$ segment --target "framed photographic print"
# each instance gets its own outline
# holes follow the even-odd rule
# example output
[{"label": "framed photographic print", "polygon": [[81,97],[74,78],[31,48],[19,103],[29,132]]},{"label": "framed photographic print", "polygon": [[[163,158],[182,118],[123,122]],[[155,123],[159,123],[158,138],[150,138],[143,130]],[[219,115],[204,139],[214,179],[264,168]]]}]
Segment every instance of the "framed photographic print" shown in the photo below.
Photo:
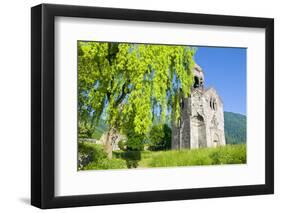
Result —
[{"label": "framed photographic print", "polygon": [[31,168],[31,204],[41,208],[51,208],[144,202],[266,194],[274,193],[274,20],[269,18],[259,18],[171,12],[43,4],[31,8],[31,78],[32,111]]}]

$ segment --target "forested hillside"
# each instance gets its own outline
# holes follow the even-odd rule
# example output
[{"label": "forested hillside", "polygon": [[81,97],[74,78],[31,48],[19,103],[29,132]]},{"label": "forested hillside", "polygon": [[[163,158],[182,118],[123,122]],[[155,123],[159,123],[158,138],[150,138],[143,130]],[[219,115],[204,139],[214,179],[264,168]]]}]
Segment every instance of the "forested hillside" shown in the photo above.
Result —
[{"label": "forested hillside", "polygon": [[224,112],[225,133],[226,143],[229,144],[237,144],[246,143],[246,117],[247,116],[236,113],[228,112]]}]

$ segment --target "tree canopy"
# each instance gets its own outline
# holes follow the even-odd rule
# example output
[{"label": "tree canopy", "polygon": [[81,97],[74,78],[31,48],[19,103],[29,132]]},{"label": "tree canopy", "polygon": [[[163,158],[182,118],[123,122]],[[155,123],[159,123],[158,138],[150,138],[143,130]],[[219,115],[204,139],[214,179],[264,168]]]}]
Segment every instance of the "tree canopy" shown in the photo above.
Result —
[{"label": "tree canopy", "polygon": [[78,41],[78,102],[79,124],[79,131],[83,130],[83,124],[91,124],[91,129],[101,118],[107,121],[109,128],[113,128],[127,135],[141,136],[149,133],[154,121],[157,120],[161,123],[165,123],[167,119],[171,119],[171,121],[176,123],[180,116],[180,97],[188,97],[193,80],[192,70],[194,65],[193,57],[196,49],[187,46],[159,45],[122,43],[102,42],[86,42]]}]

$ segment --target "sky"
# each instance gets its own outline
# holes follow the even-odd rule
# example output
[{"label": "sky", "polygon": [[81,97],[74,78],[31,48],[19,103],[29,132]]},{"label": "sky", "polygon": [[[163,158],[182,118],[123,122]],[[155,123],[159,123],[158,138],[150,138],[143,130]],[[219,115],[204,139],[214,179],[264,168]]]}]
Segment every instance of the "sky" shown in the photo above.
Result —
[{"label": "sky", "polygon": [[246,60],[247,48],[236,48],[208,47],[197,47],[197,51],[194,58],[196,62],[203,70],[205,78],[205,87],[214,87],[217,91],[223,102],[224,106],[224,111],[239,113],[245,115],[246,115]]}]

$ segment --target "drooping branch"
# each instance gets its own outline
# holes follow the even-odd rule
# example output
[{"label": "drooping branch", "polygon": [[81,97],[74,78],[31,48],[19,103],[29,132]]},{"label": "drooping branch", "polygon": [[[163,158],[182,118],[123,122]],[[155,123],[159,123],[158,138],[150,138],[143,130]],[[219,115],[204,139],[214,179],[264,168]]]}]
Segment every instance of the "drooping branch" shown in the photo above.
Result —
[{"label": "drooping branch", "polygon": [[[125,98],[131,91],[132,90],[128,89],[128,86],[130,81],[127,81],[129,82],[123,84],[121,91],[121,94],[117,99],[114,104],[114,107],[117,107]],[[127,92],[126,90],[127,88]]]}]

